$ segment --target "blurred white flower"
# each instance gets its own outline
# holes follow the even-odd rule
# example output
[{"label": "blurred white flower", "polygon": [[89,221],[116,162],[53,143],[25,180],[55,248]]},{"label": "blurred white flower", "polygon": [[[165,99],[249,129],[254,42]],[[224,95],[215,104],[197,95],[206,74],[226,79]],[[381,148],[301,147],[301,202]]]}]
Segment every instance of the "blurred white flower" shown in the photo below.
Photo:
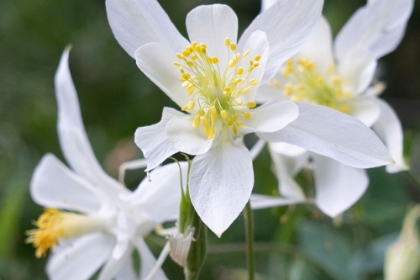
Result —
[{"label": "blurred white flower", "polygon": [[[168,220],[176,220],[180,198],[179,167],[175,164],[167,165],[153,171],[150,175],[152,180],[144,179],[134,193],[129,190],[105,173],[94,156],[83,125],[76,91],[72,81],[68,65],[69,49],[64,52],[55,78],[56,94],[58,105],[58,132],[62,151],[71,168],[66,167],[53,155],[45,155],[33,173],[30,189],[32,197],[38,204],[48,207],[35,224],[38,228],[28,232],[28,239],[36,248],[36,257],[45,256],[49,248],[54,250],[47,263],[47,271],[50,279],[88,279],[102,266],[98,279],[138,279],[131,260],[133,250],[137,249],[141,257],[141,278],[146,277],[155,265],[155,258],[143,240],[155,227]],[[158,269],[153,279],[166,279],[162,270]]]},{"label": "blurred white flower", "polygon": [[385,259],[384,273],[386,280],[411,280],[418,279],[420,268],[420,238],[419,234],[420,230],[419,226],[420,218],[420,205],[417,205],[411,209],[406,217],[405,217],[402,230],[398,240],[387,249]]},{"label": "blurred white flower", "polygon": [[[413,7],[413,0],[395,0],[377,1],[373,0],[358,10],[339,33],[333,47],[331,32],[328,22],[322,17],[311,38],[295,56],[287,61],[281,72],[265,86],[261,86],[260,94],[256,97],[260,103],[275,100],[292,100],[313,103],[329,107],[358,118],[368,126],[372,128],[387,146],[395,162],[386,167],[388,172],[397,172],[408,168],[403,158],[403,134],[400,122],[392,108],[377,96],[384,88],[383,84],[372,81],[378,59],[394,50],[402,39],[407,21]],[[270,149],[279,181],[279,191],[289,202],[304,202],[308,201],[297,182],[292,178],[309,164],[314,167],[314,182],[316,189],[315,203],[322,211],[330,216],[335,217],[353,205],[363,194],[367,188],[369,181],[365,170],[351,167],[328,158],[285,143],[270,143]],[[259,197],[254,205],[276,205],[275,200],[282,206],[286,200],[277,198],[265,202]],[[277,1],[263,0],[263,8],[267,8]]]},{"label": "blurred white flower", "polygon": [[[188,14],[186,22],[190,42],[180,35],[157,1],[106,0],[109,22],[118,41],[128,53],[136,58],[138,67],[178,105],[189,114],[182,113],[173,109],[165,108],[160,123],[136,130],[136,142],[148,160],[148,171],[157,166],[169,156],[179,151],[196,156],[191,169],[190,192],[192,202],[198,214],[211,230],[220,236],[237,217],[250,197],[254,180],[251,154],[243,145],[242,136],[251,132],[268,141],[283,141],[302,146],[357,167],[377,166],[389,163],[390,159],[380,140],[360,123],[343,114],[319,106],[306,104],[297,106],[291,102],[270,102],[256,108],[255,98],[259,84],[263,84],[271,80],[285,60],[295,54],[309,37],[320,17],[323,0],[287,0],[279,2],[257,17],[245,31],[237,44],[238,21],[234,12],[225,5],[198,6]],[[342,133],[335,136],[337,124],[324,121],[325,116],[348,124],[348,128],[338,130]],[[297,118],[299,108],[299,117],[294,128],[287,130],[287,126]]]}]

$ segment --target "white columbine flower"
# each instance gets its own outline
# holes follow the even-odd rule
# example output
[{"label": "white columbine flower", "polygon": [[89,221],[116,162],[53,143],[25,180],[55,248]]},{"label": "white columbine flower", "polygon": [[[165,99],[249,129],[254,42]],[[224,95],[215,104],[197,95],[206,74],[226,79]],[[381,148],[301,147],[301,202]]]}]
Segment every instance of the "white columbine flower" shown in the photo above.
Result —
[{"label": "white columbine flower", "polygon": [[[407,169],[403,156],[402,138],[403,134],[400,122],[391,107],[378,97],[384,86],[380,83],[372,83],[378,59],[394,50],[402,39],[407,21],[413,6],[413,0],[387,1],[373,1],[358,10],[339,33],[333,47],[330,27],[325,18],[321,19],[312,37],[294,57],[288,60],[277,77],[261,88],[261,93],[258,97],[260,102],[271,100],[292,100],[313,103],[330,107],[358,118],[373,129],[387,146],[396,164],[387,165],[388,172],[396,172]],[[369,181],[365,170],[350,167],[333,160],[284,143],[271,143],[269,147],[274,161],[281,194],[289,200],[303,202],[307,200],[300,187],[292,178],[311,161],[314,168],[314,181],[316,188],[315,204],[325,213],[333,217],[338,215],[355,203],[363,194],[367,188]],[[277,1],[263,0],[263,8],[267,8]]]},{"label": "white columbine flower", "polygon": [[[175,163],[155,170],[150,174],[152,180],[144,179],[138,189],[133,193],[104,172],[95,157],[89,142],[83,125],[76,92],[71,77],[68,66],[69,49],[63,55],[55,79],[56,93],[59,113],[58,132],[62,151],[71,168],[66,167],[53,155],[45,155],[35,170],[30,187],[32,198],[39,204],[48,208],[34,224],[39,228],[29,231],[28,241],[36,247],[36,257],[45,256],[49,248],[54,250],[48,261],[47,270],[50,279],[89,279],[99,268],[103,267],[97,279],[138,279],[131,260],[133,250],[138,250],[141,258],[141,279],[145,278],[155,265],[155,258],[142,238],[149,234],[155,227],[168,220],[176,220],[180,198],[179,168]],[[162,270],[158,269],[153,279],[166,279]]]},{"label": "white columbine flower", "polygon": [[[269,141],[282,141],[289,142],[340,160],[347,164],[360,167],[375,166],[389,163],[389,156],[380,141],[362,124],[343,114],[315,105],[297,105],[288,101],[277,101],[268,103],[256,108],[255,98],[259,84],[263,84],[271,80],[285,60],[295,54],[309,36],[319,19],[323,0],[287,0],[279,2],[257,17],[245,31],[237,44],[237,17],[229,7],[224,5],[199,6],[188,14],[186,21],[189,41],[180,35],[156,0],[106,0],[109,21],[117,40],[130,55],[135,57],[139,68],[188,114],[165,107],[160,123],[136,130],[136,143],[143,151],[148,161],[148,170],[153,169],[169,156],[179,151],[196,156],[191,169],[190,192],[192,202],[197,212],[210,229],[220,236],[241,212],[250,197],[254,180],[251,154],[243,144],[242,135],[254,132],[260,137]],[[348,124],[346,129],[338,128],[343,134],[336,135],[334,130],[339,126],[326,117]],[[285,133],[281,130],[294,120],[299,121],[300,126]],[[301,119],[302,111],[310,112],[311,116],[303,114]]]}]

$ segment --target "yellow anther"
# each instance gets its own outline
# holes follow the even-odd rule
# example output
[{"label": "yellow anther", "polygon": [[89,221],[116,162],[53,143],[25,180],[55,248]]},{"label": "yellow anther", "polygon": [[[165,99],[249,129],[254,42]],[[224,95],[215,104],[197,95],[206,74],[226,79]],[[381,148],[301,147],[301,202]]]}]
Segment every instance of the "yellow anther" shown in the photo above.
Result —
[{"label": "yellow anther", "polygon": [[214,56],[213,58],[212,56],[212,62],[213,64],[217,64],[219,61],[218,57]]},{"label": "yellow anther", "polygon": [[192,84],[188,81],[186,81],[182,83],[182,87],[188,87]]},{"label": "yellow anther", "polygon": [[220,110],[220,114],[223,119],[227,119],[229,116],[227,111],[226,110],[222,110],[221,112]]},{"label": "yellow anther", "polygon": [[260,63],[256,62],[252,65],[252,68],[255,68],[259,66],[259,64]]},{"label": "yellow anther", "polygon": [[193,86],[191,86],[187,88],[188,95],[192,95],[194,93],[195,89],[195,87]]},{"label": "yellow anther", "polygon": [[200,47],[206,49],[207,47],[208,46],[204,43],[202,43],[201,42]]},{"label": "yellow anther", "polygon": [[237,98],[236,97],[235,102],[237,105],[242,105],[243,102],[241,98]]},{"label": "yellow anther", "polygon": [[211,113],[211,119],[212,123],[215,123],[217,121],[217,117],[218,118],[216,113]]},{"label": "yellow anther", "polygon": [[338,106],[337,109],[338,110],[342,112],[347,114],[351,112],[351,110],[349,106]]},{"label": "yellow anther", "polygon": [[200,116],[204,116],[205,115],[205,111],[204,110],[200,108],[198,111],[198,115]]},{"label": "yellow anther", "polygon": [[235,56],[229,61],[228,66],[231,67],[235,66],[237,62],[236,56]]},{"label": "yellow anther", "polygon": [[229,46],[230,44],[230,40],[227,36],[224,40],[226,46]]},{"label": "yellow anther", "polygon": [[197,46],[194,46],[194,50],[197,52],[201,53],[201,47],[199,45],[195,45]]},{"label": "yellow anther", "polygon": [[250,119],[251,117],[251,113],[247,112],[246,113],[245,111],[244,116],[246,119]]},{"label": "yellow anther", "polygon": [[239,92],[241,94],[247,93],[251,88],[251,86],[249,86]]},{"label": "yellow anther", "polygon": [[189,65],[191,67],[195,65],[196,64],[192,61],[187,61],[187,65]]},{"label": "yellow anther", "polygon": [[217,112],[216,108],[214,107],[216,106],[211,106],[210,109],[211,114],[216,114]]},{"label": "yellow anther", "polygon": [[251,79],[249,82],[249,84],[253,85],[257,85],[259,83],[257,79],[253,78],[255,79]]},{"label": "yellow anther", "polygon": [[243,122],[237,122],[236,126],[237,124],[237,127],[241,127],[245,125],[244,124]]},{"label": "yellow anther", "polygon": [[245,57],[249,54],[250,50],[246,50],[244,54],[243,53],[243,57]]},{"label": "yellow anther", "polygon": [[233,124],[233,120],[232,119],[228,119],[226,122],[228,126],[231,126]]},{"label": "yellow anther", "polygon": [[285,94],[288,95],[292,93],[293,91],[293,85],[290,83],[286,83],[284,90]]},{"label": "yellow anther", "polygon": [[340,84],[342,81],[340,77],[336,76],[335,75],[332,79],[332,82],[335,84]]},{"label": "yellow anther", "polygon": [[198,128],[200,123],[200,116],[195,116],[194,119],[193,124],[193,128]]},{"label": "yellow anther", "polygon": [[236,51],[237,47],[235,43],[231,42],[229,46],[231,47],[229,48],[233,51]]},{"label": "yellow anther", "polygon": [[180,53],[176,53],[176,56],[180,59],[185,59],[185,57],[181,54]]},{"label": "yellow anther", "polygon": [[206,54],[206,48],[202,47],[201,46],[200,51],[202,54]]},{"label": "yellow anther", "polygon": [[188,110],[192,110],[194,108],[195,104],[195,102],[191,100],[188,102]]},{"label": "yellow anther", "polygon": [[182,74],[182,78],[185,78],[183,79],[188,80],[190,78],[190,74],[186,72]]},{"label": "yellow anther", "polygon": [[180,67],[182,64],[178,62],[174,61],[176,62],[173,62],[173,63],[175,66]]},{"label": "yellow anther", "polygon": [[237,127],[236,126],[232,126],[232,130],[234,134],[235,135],[236,135],[238,131],[237,132]]},{"label": "yellow anther", "polygon": [[193,60],[197,60],[198,58],[198,56],[194,54],[191,56],[192,61]]},{"label": "yellow anther", "polygon": [[225,86],[224,91],[228,93],[231,92],[231,88],[230,87],[226,87]]},{"label": "yellow anther", "polygon": [[191,45],[193,46],[191,47],[194,47],[198,45],[198,42],[194,41],[193,41]]},{"label": "yellow anther", "polygon": [[235,114],[232,116],[232,119],[235,123],[238,119],[238,116],[239,115]]},{"label": "yellow anther", "polygon": [[210,124],[209,122],[206,118],[202,117],[200,118],[202,122],[204,127],[207,128],[211,125]]},{"label": "yellow anther", "polygon": [[191,54],[189,50],[185,49],[182,51],[182,54],[186,57],[187,57]]},{"label": "yellow anther", "polygon": [[237,70],[237,74],[240,75],[242,75],[244,71],[243,67],[239,67]]},{"label": "yellow anther", "polygon": [[206,132],[208,139],[210,139],[214,137],[215,133],[214,127],[211,126],[207,128],[206,131]]},{"label": "yellow anther", "polygon": [[256,55],[254,58],[255,61],[259,61],[261,59],[261,55]]},{"label": "yellow anther", "polygon": [[247,101],[247,107],[250,108],[255,108],[257,104],[255,104],[257,103],[253,101],[249,101],[248,103]]},{"label": "yellow anther", "polygon": [[185,73],[185,69],[182,67],[180,67],[180,71],[181,73]]},{"label": "yellow anther", "polygon": [[188,105],[189,104],[185,105],[181,108],[182,111],[186,111],[188,109]]}]

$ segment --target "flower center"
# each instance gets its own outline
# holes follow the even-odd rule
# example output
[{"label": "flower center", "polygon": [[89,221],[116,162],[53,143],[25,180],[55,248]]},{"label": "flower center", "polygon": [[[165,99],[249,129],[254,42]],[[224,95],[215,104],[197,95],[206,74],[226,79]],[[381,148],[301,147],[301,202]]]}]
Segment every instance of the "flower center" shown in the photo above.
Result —
[{"label": "flower center", "polygon": [[105,227],[105,220],[95,217],[91,217],[83,215],[61,211],[54,208],[47,208],[34,224],[39,228],[27,231],[28,238],[26,240],[27,243],[32,243],[36,250],[35,254],[37,258],[44,257],[49,249],[58,243],[59,239],[66,239],[101,230]]},{"label": "flower center", "polygon": [[250,92],[251,88],[260,82],[256,79],[250,77],[251,73],[259,66],[259,62],[261,55],[257,54],[247,62],[244,61],[251,51],[247,50],[242,54],[236,52],[237,45],[229,40],[229,38],[225,38],[224,42],[227,49],[228,57],[227,65],[219,65],[219,58],[216,56],[211,56],[207,54],[207,44],[194,42],[190,45],[186,46],[182,53],[177,53],[176,55],[180,61],[175,61],[174,65],[179,67],[181,74],[180,79],[187,92],[192,98],[182,109],[184,111],[193,111],[196,107],[194,119],[192,125],[195,128],[203,127],[206,134],[209,139],[214,137],[216,123],[220,120],[232,129],[233,133],[237,135],[237,128],[244,125],[242,121],[251,118],[251,114],[249,109],[254,108],[256,104],[254,100],[243,101],[243,96]]},{"label": "flower center", "polygon": [[[290,59],[287,61],[282,74],[288,81],[283,87],[283,94],[287,96],[292,100],[297,101],[305,101],[333,108],[345,113],[350,113],[351,109],[348,102],[353,96],[352,92],[346,89],[348,86],[348,82],[343,80],[335,72],[334,65],[330,65],[329,69],[325,74],[321,74],[317,69],[315,63],[309,59],[304,58],[300,58],[296,60]],[[269,85],[282,88],[281,87],[280,83],[276,80],[272,80]]]}]

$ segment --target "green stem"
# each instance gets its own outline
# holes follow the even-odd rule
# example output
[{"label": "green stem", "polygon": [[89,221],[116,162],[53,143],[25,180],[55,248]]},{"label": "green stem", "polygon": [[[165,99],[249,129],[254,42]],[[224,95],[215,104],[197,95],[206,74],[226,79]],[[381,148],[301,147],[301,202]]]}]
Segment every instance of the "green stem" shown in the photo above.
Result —
[{"label": "green stem", "polygon": [[246,236],[247,250],[247,261],[249,280],[254,280],[255,271],[254,262],[254,254],[253,247],[254,237],[253,230],[254,232],[253,223],[253,215],[251,207],[250,202],[248,201],[243,212],[245,221]]},{"label": "green stem", "polygon": [[194,280],[198,279],[199,274],[202,267],[205,261],[207,253],[207,228],[195,211],[192,220],[192,225],[195,229],[194,240],[191,244],[190,250],[187,259],[187,263],[184,269],[185,279],[188,280]]}]

